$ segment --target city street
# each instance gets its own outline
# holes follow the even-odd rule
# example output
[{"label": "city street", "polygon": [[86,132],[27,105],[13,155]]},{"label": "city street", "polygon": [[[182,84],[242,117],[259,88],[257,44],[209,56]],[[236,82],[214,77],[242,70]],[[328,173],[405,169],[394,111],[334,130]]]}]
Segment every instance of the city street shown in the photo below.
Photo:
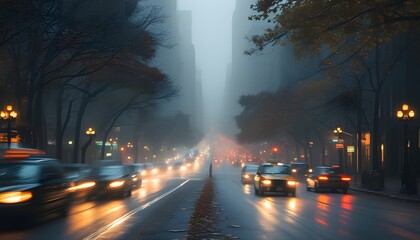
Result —
[{"label": "city street", "polygon": [[420,219],[420,204],[363,193],[350,190],[348,194],[343,194],[338,191],[334,193],[326,192],[307,192],[305,184],[301,182],[298,187],[296,198],[274,194],[261,197],[254,195],[253,185],[242,185],[240,181],[240,168],[234,168],[229,163],[214,169],[213,179],[216,187],[216,201],[220,209],[218,213],[218,226],[223,234],[242,239],[363,239],[420,239],[420,230],[418,226]]}]

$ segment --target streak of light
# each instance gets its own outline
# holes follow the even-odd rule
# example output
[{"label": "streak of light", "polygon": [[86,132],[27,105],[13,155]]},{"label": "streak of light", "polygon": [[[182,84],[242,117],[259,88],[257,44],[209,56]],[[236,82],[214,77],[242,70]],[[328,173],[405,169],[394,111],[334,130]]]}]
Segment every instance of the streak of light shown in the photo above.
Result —
[{"label": "streak of light", "polygon": [[149,207],[160,200],[164,198],[178,189],[184,185],[188,182],[189,182],[189,179],[188,179],[173,189],[161,195],[141,206],[132,210],[121,217],[115,220],[109,224],[101,228],[97,231],[88,236],[88,237],[84,238],[84,240],[91,240],[96,239],[109,230],[123,223],[127,220],[133,215]]}]

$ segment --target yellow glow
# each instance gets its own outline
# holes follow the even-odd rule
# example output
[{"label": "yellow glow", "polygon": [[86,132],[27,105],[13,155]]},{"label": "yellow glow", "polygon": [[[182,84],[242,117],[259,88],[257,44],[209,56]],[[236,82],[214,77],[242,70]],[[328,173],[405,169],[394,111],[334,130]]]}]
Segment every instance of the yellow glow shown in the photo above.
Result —
[{"label": "yellow glow", "polygon": [[248,178],[251,177],[247,174],[243,176],[246,178]]},{"label": "yellow glow", "polygon": [[308,169],[308,172],[312,173],[314,171],[312,169]]},{"label": "yellow glow", "polygon": [[97,184],[94,182],[85,182],[85,183],[69,188],[69,190],[76,190],[88,188],[95,186]]},{"label": "yellow glow", "polygon": [[322,180],[328,180],[328,177],[325,176],[321,176],[317,179]]},{"label": "yellow glow", "polygon": [[7,105],[6,108],[7,111],[12,111],[13,108],[12,105]]},{"label": "yellow glow", "polygon": [[23,191],[21,192],[8,192],[0,193],[0,203],[6,204],[10,204],[21,203],[30,200],[32,197],[32,192],[28,191]]},{"label": "yellow glow", "polygon": [[405,111],[409,109],[409,106],[407,104],[403,104],[402,107],[403,110]]},{"label": "yellow glow", "polygon": [[341,180],[344,181],[351,181],[351,178],[349,177],[342,177]]},{"label": "yellow glow", "polygon": [[9,115],[11,116],[9,117],[16,118],[17,118],[17,112],[13,111],[11,111]]},{"label": "yellow glow", "polygon": [[398,118],[402,118],[403,116],[403,112],[399,110],[398,112],[397,110],[397,116]]},{"label": "yellow glow", "polygon": [[292,172],[296,173],[297,171],[297,169],[292,169]]},{"label": "yellow glow", "polygon": [[295,186],[296,184],[296,182],[294,181],[289,181],[286,183],[290,186]]},{"label": "yellow glow", "polygon": [[124,181],[116,181],[112,182],[108,185],[113,188],[115,187],[119,187],[123,185],[124,185]]},{"label": "yellow glow", "polygon": [[264,180],[261,182],[265,185],[270,185],[271,184],[271,180]]},{"label": "yellow glow", "polygon": [[412,109],[410,112],[409,110],[408,116],[412,118],[413,117],[415,116],[415,113]]}]

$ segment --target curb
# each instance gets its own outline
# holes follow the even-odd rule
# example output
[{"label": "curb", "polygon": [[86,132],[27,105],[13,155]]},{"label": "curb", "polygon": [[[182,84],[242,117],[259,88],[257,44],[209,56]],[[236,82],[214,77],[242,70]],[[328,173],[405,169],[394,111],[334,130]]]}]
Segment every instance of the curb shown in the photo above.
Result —
[{"label": "curb", "polygon": [[415,196],[417,197],[411,197],[399,195],[391,193],[382,192],[365,189],[350,187],[349,190],[355,191],[362,192],[375,195],[387,197],[400,200],[408,201],[416,203],[420,203],[420,197],[416,195]]}]

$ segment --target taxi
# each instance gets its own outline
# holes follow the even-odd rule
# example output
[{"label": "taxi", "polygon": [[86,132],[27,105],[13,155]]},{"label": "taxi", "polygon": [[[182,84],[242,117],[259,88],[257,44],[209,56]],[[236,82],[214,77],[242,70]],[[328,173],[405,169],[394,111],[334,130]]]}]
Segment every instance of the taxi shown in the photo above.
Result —
[{"label": "taxi", "polygon": [[254,187],[255,195],[263,195],[268,192],[275,193],[273,192],[282,193],[286,195],[291,194],[294,198],[296,195],[296,190],[297,182],[294,176],[292,175],[290,166],[285,164],[277,163],[261,163],[258,169],[254,178]]}]

